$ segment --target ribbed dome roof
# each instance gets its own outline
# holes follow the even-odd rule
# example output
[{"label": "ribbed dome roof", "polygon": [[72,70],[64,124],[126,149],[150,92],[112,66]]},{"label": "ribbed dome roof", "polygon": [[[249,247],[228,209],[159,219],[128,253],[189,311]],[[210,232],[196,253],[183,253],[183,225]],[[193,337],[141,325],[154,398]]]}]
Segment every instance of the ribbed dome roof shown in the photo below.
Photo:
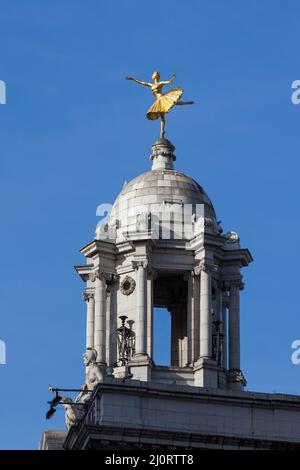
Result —
[{"label": "ribbed dome roof", "polygon": [[185,203],[205,203],[212,207],[211,202],[201,186],[193,179],[181,172],[173,170],[154,170],[142,174],[136,177],[128,183],[125,186],[118,198],[129,195],[129,198],[142,196],[146,196],[150,194],[161,195],[165,198],[167,196],[174,200],[180,198]]},{"label": "ribbed dome roof", "polygon": [[128,201],[128,205],[133,206],[142,204],[146,205],[161,202],[161,203],[168,202],[191,204],[205,204],[208,211],[208,215],[215,218],[215,214],[213,206],[207,195],[201,186],[194,180],[183,173],[173,170],[154,170],[142,174],[136,177],[128,183],[125,186],[115,201],[114,207],[122,205],[122,201]]},{"label": "ribbed dome roof", "polygon": [[153,161],[152,171],[141,174],[126,184],[114,203],[110,218],[110,224],[117,226],[117,238],[123,238],[124,234],[128,232],[135,232],[139,224],[144,224],[148,213],[152,213],[160,214],[159,218],[163,220],[165,216],[161,215],[166,211],[182,211],[182,207],[189,205],[190,214],[202,215],[206,218],[211,219],[214,225],[217,226],[215,212],[212,203],[203,189],[195,180],[181,172],[179,172],[173,169],[173,160],[175,160],[173,153],[174,148],[170,142],[166,141],[162,144],[161,142],[154,144],[151,157]]}]

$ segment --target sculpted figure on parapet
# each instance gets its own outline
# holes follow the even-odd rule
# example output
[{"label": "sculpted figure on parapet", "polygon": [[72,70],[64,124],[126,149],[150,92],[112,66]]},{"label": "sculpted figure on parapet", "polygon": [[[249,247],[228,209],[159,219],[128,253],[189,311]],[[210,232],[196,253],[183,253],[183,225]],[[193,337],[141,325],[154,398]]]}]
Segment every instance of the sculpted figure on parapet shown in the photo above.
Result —
[{"label": "sculpted figure on parapet", "polygon": [[97,358],[97,352],[93,349],[87,348],[87,349],[83,355],[83,360],[86,367],[86,385],[88,390],[93,390],[96,385],[103,379],[103,373],[100,367],[96,362]]},{"label": "sculpted figure on parapet", "polygon": [[66,396],[62,396],[61,402],[62,406],[66,409],[65,416],[65,421],[67,430],[69,430],[72,425],[76,424],[77,421],[83,418],[85,411],[85,409],[84,404],[80,405],[77,401],[73,402],[71,397]]},{"label": "sculpted figure on parapet", "polygon": [[92,396],[92,392],[94,388],[103,378],[103,374],[100,368],[96,363],[97,353],[94,349],[88,348],[83,355],[84,363],[86,367],[86,379],[85,384],[81,387],[82,391],[78,394],[74,403],[70,397],[62,395],[61,400],[61,404],[66,410],[65,414],[65,418],[66,426],[67,430],[79,420],[83,418],[86,410],[86,406],[85,406]]},{"label": "sculpted figure on parapet", "polygon": [[83,356],[83,360],[86,367],[85,383],[82,387],[82,390],[76,398],[76,403],[85,403],[90,400],[94,388],[103,378],[103,372],[99,366],[96,362],[97,356],[97,352],[91,348],[87,348]]}]

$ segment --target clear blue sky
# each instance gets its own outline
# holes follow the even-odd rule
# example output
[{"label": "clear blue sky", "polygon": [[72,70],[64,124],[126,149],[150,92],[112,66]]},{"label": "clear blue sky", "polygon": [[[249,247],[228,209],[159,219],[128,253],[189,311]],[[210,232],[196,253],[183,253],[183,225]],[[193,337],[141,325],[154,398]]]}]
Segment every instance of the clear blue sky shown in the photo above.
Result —
[{"label": "clear blue sky", "polygon": [[88,0],[0,0],[0,79],[7,83],[7,104],[0,106],[0,203],[1,207],[0,338],[7,342],[7,365],[0,365],[0,449],[37,448],[43,429],[63,427],[63,412],[59,411],[52,421],[44,421],[49,384],[75,388],[84,382],[84,370],[81,359],[85,341],[85,306],[81,298],[84,286],[72,267],[83,260],[78,250],[93,238],[98,203],[113,202],[125,181],[150,168],[149,155],[151,144],[158,135],[159,123],[146,121],[145,112],[152,100],[148,90],[125,81],[125,74],[149,79],[154,68],[160,70],[164,79],[177,72],[177,84],[185,87],[185,97],[196,101],[195,106],[177,109],[168,118],[167,136],[176,144],[176,167],[197,179],[210,196],[225,230],[237,230],[244,245],[252,251],[255,261],[244,273],[246,286],[242,294],[242,365],[250,390],[300,394],[300,366],[291,365],[291,342],[300,337],[299,260],[298,242],[300,229],[299,141],[300,107],[291,104],[291,82],[300,78],[299,36],[300,6],[298,0],[227,0],[201,0],[152,2]]}]

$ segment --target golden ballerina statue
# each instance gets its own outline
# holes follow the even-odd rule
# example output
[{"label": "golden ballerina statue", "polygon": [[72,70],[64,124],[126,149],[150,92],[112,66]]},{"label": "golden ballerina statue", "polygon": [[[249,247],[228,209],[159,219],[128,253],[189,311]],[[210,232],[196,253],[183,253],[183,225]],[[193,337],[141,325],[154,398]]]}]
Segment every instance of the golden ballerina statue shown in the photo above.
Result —
[{"label": "golden ballerina statue", "polygon": [[160,136],[162,140],[164,140],[165,130],[165,114],[171,111],[174,105],[184,105],[193,104],[193,101],[185,102],[180,100],[183,94],[183,89],[179,87],[175,88],[167,93],[162,93],[163,86],[170,84],[177,78],[175,74],[167,81],[160,81],[160,75],[158,71],[155,71],[152,76],[153,83],[141,81],[132,77],[126,77],[126,80],[131,80],[137,83],[145,86],[150,87],[156,99],[152,106],[148,110],[146,115],[149,120],[153,120],[161,118],[161,131]]}]

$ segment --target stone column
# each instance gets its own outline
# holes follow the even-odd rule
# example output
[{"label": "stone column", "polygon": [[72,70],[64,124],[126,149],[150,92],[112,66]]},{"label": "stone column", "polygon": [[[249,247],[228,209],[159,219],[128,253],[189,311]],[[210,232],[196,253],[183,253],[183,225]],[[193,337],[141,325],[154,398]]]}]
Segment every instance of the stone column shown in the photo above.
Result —
[{"label": "stone column", "polygon": [[201,272],[195,269],[191,277],[192,281],[192,300],[191,304],[192,318],[192,344],[191,363],[195,362],[199,359],[200,355],[200,290],[201,286],[200,281],[200,276]]},{"label": "stone column", "polygon": [[118,325],[118,317],[117,296],[117,292],[119,280],[119,275],[113,275],[112,279],[112,283],[110,287],[110,307],[107,311],[109,316],[108,320],[109,324],[109,351],[107,363],[110,366],[117,362],[117,333],[116,333]]},{"label": "stone column", "polygon": [[147,282],[147,319],[146,323],[147,337],[147,353],[149,357],[153,359],[153,306],[154,286],[154,282],[157,277],[157,271],[153,269],[148,271]]},{"label": "stone column", "polygon": [[200,339],[200,357],[194,364],[194,386],[218,388],[218,377],[219,367],[216,362],[212,357],[212,313],[211,309],[212,303],[211,294],[211,277],[215,267],[210,261],[210,263],[203,261],[200,265],[195,268],[195,274],[200,274]]},{"label": "stone column", "polygon": [[211,267],[202,262],[201,266],[200,297],[200,358],[210,358],[212,354],[212,329],[211,306]]},{"label": "stone column", "polygon": [[94,348],[97,353],[97,363],[102,364],[106,363],[105,357],[106,347],[106,279],[104,273],[98,273],[95,277],[95,308],[94,331]]},{"label": "stone column", "polygon": [[92,293],[84,292],[83,295],[83,300],[86,302],[87,308],[86,333],[86,349],[93,349],[94,347],[94,308],[95,304],[94,299],[94,294]]},{"label": "stone column", "polygon": [[171,366],[182,367],[186,367],[188,359],[187,350],[187,313],[186,306],[179,302],[171,306],[170,311],[171,309]]},{"label": "stone column", "polygon": [[111,305],[111,284],[107,285],[106,292],[106,303],[105,324],[105,344],[106,348],[105,353],[106,364],[109,366],[111,365],[110,352],[110,347],[111,327],[110,317]]},{"label": "stone column", "polygon": [[213,317],[213,321],[220,321],[221,319],[221,314],[222,296],[222,292],[220,286],[220,282],[216,281],[214,282],[215,294],[215,298],[213,308],[213,313],[214,313]]},{"label": "stone column", "polygon": [[221,315],[223,340],[222,351],[222,364],[223,368],[227,369],[227,305],[228,299],[227,294],[227,290],[224,292],[223,290],[222,295],[222,304]]},{"label": "stone column", "polygon": [[183,278],[188,282],[187,305],[187,363],[190,364],[193,362],[194,338],[194,334],[193,302],[192,300],[193,296],[193,278],[192,273],[186,273]]},{"label": "stone column", "polygon": [[137,272],[136,287],[136,315],[135,332],[136,336],[135,345],[135,356],[140,355],[147,356],[147,346],[146,342],[147,334],[146,328],[147,318],[147,291],[146,287],[147,277],[147,259],[142,261],[133,261],[133,265]]},{"label": "stone column", "polygon": [[240,318],[239,295],[239,290],[244,287],[240,279],[238,280],[230,281],[229,313],[229,370],[227,374],[227,381],[231,389],[240,390],[246,385],[246,381],[240,369]]},{"label": "stone column", "polygon": [[180,311],[179,313],[178,308],[176,305],[172,305],[171,310],[171,362],[171,366],[178,367],[180,366],[180,356],[179,347],[180,329],[181,325],[180,320]]},{"label": "stone column", "polygon": [[240,322],[239,299],[239,295],[240,281],[233,281],[230,285],[230,294],[229,317],[229,369],[240,370]]}]

